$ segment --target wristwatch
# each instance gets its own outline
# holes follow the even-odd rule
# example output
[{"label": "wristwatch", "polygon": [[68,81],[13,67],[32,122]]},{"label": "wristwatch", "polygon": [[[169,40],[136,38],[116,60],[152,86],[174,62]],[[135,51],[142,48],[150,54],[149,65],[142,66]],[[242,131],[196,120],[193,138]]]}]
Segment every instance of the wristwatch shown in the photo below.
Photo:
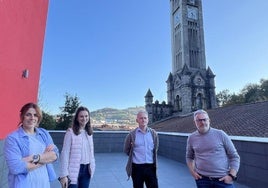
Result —
[{"label": "wristwatch", "polygon": [[33,162],[36,166],[40,160],[40,155],[39,154],[37,155],[33,155],[33,159],[32,164]]},{"label": "wristwatch", "polygon": [[237,180],[237,176],[235,176],[230,173],[228,175],[231,177],[233,181],[236,181]]}]

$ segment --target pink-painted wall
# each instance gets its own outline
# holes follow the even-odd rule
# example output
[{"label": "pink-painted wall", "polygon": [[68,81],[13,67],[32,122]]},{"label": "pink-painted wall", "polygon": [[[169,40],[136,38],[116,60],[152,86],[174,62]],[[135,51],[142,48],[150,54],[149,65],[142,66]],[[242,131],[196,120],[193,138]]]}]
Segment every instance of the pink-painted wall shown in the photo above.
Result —
[{"label": "pink-painted wall", "polygon": [[[45,31],[48,7],[48,0],[1,0],[0,3],[0,105],[0,139],[4,139],[7,134],[16,129],[19,121],[19,113],[20,109],[25,103],[32,102],[37,102],[42,56]],[[28,78],[23,78],[22,73],[26,68],[29,72]]]}]

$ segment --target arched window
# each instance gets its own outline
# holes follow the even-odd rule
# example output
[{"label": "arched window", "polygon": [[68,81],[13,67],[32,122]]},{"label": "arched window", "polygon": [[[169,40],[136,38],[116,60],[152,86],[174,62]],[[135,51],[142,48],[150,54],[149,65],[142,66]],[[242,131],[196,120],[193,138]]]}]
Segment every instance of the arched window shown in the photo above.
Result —
[{"label": "arched window", "polygon": [[181,97],[180,99],[179,95],[176,96],[175,107],[176,109],[174,110],[181,111],[182,111],[182,106]]}]

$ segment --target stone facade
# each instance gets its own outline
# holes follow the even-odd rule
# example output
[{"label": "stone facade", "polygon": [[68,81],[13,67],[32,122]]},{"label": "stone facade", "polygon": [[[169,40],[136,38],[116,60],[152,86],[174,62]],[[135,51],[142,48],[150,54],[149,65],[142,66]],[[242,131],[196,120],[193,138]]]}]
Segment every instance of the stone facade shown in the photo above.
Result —
[{"label": "stone facade", "polygon": [[145,107],[149,114],[149,119],[151,123],[172,115],[175,113],[181,115],[188,114],[198,109],[207,109],[216,108],[217,106],[215,90],[215,82],[214,80],[215,76],[210,67],[206,67],[204,35],[202,12],[202,4],[201,0],[170,0],[171,9],[170,14],[171,18],[172,64],[172,71],[169,75],[167,81],[167,104],[165,101],[161,104],[157,101],[153,102],[153,96],[151,91],[149,89],[145,97]]}]

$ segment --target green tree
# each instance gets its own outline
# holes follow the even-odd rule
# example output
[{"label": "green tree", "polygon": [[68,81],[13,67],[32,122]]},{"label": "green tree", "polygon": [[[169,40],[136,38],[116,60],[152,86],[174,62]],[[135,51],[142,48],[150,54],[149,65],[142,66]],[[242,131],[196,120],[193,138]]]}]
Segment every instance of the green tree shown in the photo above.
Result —
[{"label": "green tree", "polygon": [[218,105],[222,107],[223,106],[229,106],[231,105],[244,103],[244,97],[240,94],[237,95],[234,93],[231,94],[229,90],[227,89],[224,90],[219,92],[216,96],[218,104]]},{"label": "green tree", "polygon": [[59,116],[59,121],[58,121],[56,129],[61,130],[65,130],[71,126],[72,118],[74,114],[76,109],[78,108],[80,104],[79,99],[77,96],[78,95],[72,96],[70,94],[66,93],[65,96],[65,105],[64,107],[60,107],[61,111],[61,114]]},{"label": "green tree", "polygon": [[263,79],[261,79],[260,82],[260,86],[261,90],[264,100],[268,100],[268,78],[267,80]]},{"label": "green tree", "polygon": [[225,106],[228,102],[229,101],[231,100],[231,96],[233,95],[231,95],[229,90],[227,89],[224,90],[219,92],[216,96],[217,102],[219,107],[220,106]]},{"label": "green tree", "polygon": [[248,84],[242,89],[241,93],[244,97],[244,99],[245,103],[249,103],[253,102],[262,101],[262,93],[260,87],[260,85],[256,84]]},{"label": "green tree", "polygon": [[56,121],[53,117],[53,116],[43,111],[42,114],[43,114],[43,118],[40,124],[40,127],[44,128],[48,130],[54,130],[56,127]]},{"label": "green tree", "polygon": [[236,104],[240,104],[245,103],[244,100],[244,98],[242,94],[238,94],[237,96],[234,92],[231,96],[229,102],[228,100],[225,106],[228,106]]},{"label": "green tree", "polygon": [[236,94],[235,93],[231,94],[230,93],[228,89],[219,92],[216,96],[217,100],[219,106],[225,106],[237,104],[248,103],[256,102],[260,101],[264,101],[268,100],[268,80],[262,79],[260,80],[260,84],[248,84],[242,89],[240,93]]}]

